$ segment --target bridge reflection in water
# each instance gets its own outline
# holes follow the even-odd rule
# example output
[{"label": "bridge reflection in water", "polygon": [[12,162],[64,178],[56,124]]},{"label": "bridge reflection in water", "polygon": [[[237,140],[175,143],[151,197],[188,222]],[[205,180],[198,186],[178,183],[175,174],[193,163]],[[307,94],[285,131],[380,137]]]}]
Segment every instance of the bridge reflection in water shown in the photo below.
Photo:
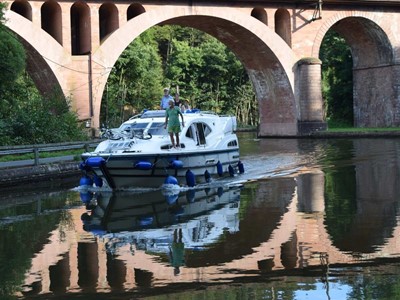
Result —
[{"label": "bridge reflection in water", "polygon": [[[84,206],[69,209],[71,220],[69,226],[61,225],[52,232],[46,245],[34,257],[24,285],[25,293],[79,293],[136,291],[141,288],[159,287],[177,283],[195,283],[228,282],[238,277],[244,278],[277,273],[281,276],[286,272],[316,268],[327,271],[329,266],[369,264],[378,258],[399,258],[400,228],[397,213],[396,170],[388,166],[386,174],[381,175],[386,183],[376,186],[377,169],[382,167],[368,160],[361,160],[354,163],[343,163],[340,168],[324,172],[329,164],[297,169],[295,173],[282,177],[262,179],[239,186],[235,185],[210,186],[202,189],[163,193],[159,190],[140,193],[124,192],[105,192],[97,191],[92,194],[81,194]],[[357,152],[365,149],[365,144]]]},{"label": "bridge reflection in water", "polygon": [[[60,228],[53,231],[48,243],[32,261],[32,266],[24,286],[32,288],[40,281],[41,293],[81,290],[87,292],[130,289],[142,286],[154,286],[177,282],[203,282],[229,279],[241,274],[253,275],[260,271],[301,268],[323,264],[358,263],[378,257],[387,257],[398,254],[399,227],[393,215],[393,231],[377,245],[373,234],[359,235],[366,227],[357,228],[362,222],[375,225],[383,224],[388,215],[381,212],[389,211],[393,203],[375,202],[373,207],[363,206],[364,214],[357,216],[354,222],[355,229],[348,232],[344,239],[347,243],[332,241],[324,222],[324,175],[320,171],[295,177],[264,181],[252,184],[243,189],[240,201],[240,187],[222,188],[181,193],[177,199],[167,195],[170,204],[159,191],[143,194],[100,194],[85,207],[70,210],[75,224],[68,230],[63,229],[65,236],[60,240]],[[180,236],[185,247],[178,277],[169,256]],[[369,242],[374,248],[374,252],[361,253],[358,248],[366,248]],[[374,231],[384,233],[387,228],[381,226]],[[348,248],[354,244],[354,250]],[[369,214],[365,216],[365,208]]]}]

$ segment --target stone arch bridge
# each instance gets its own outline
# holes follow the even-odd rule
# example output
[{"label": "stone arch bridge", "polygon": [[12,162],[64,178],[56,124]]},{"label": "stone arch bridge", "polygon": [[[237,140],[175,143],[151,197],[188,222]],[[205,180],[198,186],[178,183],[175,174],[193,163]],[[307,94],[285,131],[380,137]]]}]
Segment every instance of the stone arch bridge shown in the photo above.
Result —
[{"label": "stone arch bridge", "polygon": [[125,48],[143,32],[155,25],[172,24],[192,27],[211,34],[230,48],[241,61],[251,79],[259,105],[260,117],[259,136],[297,136],[326,128],[321,90],[321,63],[319,59],[321,43],[328,29],[333,29],[343,36],[351,48],[353,59],[354,124],[361,127],[400,126],[400,82],[399,78],[400,42],[400,1],[394,0],[378,1],[329,0],[281,1],[263,0],[250,2],[241,0],[217,1],[190,1],[168,0],[163,2],[148,0],[135,2],[119,1],[16,0],[7,2],[6,26],[20,37],[28,53],[28,71],[43,94],[59,89],[72,100],[72,109],[77,112],[81,121],[90,121],[91,127],[98,130],[102,95],[111,69]]}]

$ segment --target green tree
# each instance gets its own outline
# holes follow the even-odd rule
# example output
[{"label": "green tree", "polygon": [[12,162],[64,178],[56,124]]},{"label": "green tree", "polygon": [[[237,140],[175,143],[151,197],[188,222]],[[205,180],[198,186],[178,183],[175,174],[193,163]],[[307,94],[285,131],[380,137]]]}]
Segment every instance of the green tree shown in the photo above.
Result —
[{"label": "green tree", "polygon": [[12,84],[25,69],[26,65],[25,62],[26,58],[25,51],[21,44],[11,32],[4,26],[0,26],[0,87],[0,91],[4,91],[10,84]]},{"label": "green tree", "polygon": [[12,86],[7,89],[4,93],[0,94],[0,99],[1,103],[8,103],[7,107],[1,107],[0,136],[0,144],[4,145],[27,144],[50,143],[81,140],[87,139],[83,129],[75,113],[71,112],[64,96],[57,93],[54,93],[45,98],[40,95],[29,76],[26,73],[17,79]]},{"label": "green tree", "polygon": [[326,110],[328,120],[341,122],[349,125],[353,125],[353,100],[352,61],[351,51],[349,47],[341,36],[333,30],[329,30],[324,38],[322,45],[321,44],[320,56],[322,63],[322,76],[323,96],[325,100]]},{"label": "green tree", "polygon": [[3,25],[5,20],[4,17],[4,11],[6,7],[6,3],[4,2],[0,2],[0,26],[2,26]]},{"label": "green tree", "polygon": [[[241,122],[252,125],[257,124],[258,120],[257,102],[248,77],[241,63],[226,46],[213,37],[203,32],[190,28],[178,26],[155,26],[147,31],[138,38],[126,49],[117,62],[113,69],[108,82],[107,89],[102,101],[102,121],[113,127],[117,126],[126,119],[122,108],[128,104],[133,106],[138,112],[145,108],[152,108],[140,99],[149,87],[154,93],[145,99],[152,99],[157,108],[162,94],[162,85],[172,87],[171,94],[174,95],[178,86],[180,99],[188,99],[192,107],[224,113],[237,113],[241,115]],[[147,73],[151,73],[151,76],[145,77]],[[151,59],[153,64],[148,64]],[[134,97],[135,101],[129,101]]]},{"label": "green tree", "polygon": [[110,75],[108,83],[102,101],[101,120],[111,126],[115,127],[125,120],[124,111],[125,106],[134,107],[136,112],[140,112],[144,109],[152,109],[158,107],[162,91],[162,75],[161,60],[158,54],[157,47],[153,42],[144,42],[150,38],[145,35],[137,39],[127,47],[115,65]]},{"label": "green tree", "polygon": [[230,77],[229,70],[228,59],[226,51],[226,46],[214,38],[210,38],[204,43],[200,45],[200,47],[202,54],[203,63],[202,68],[200,71],[200,77],[199,84],[202,91],[201,96],[199,100],[199,104],[202,109],[208,110],[212,110],[217,112],[221,112],[224,106],[226,101],[228,101],[228,95],[227,91],[229,83],[228,77]]},{"label": "green tree", "polygon": [[[258,114],[257,110],[257,103],[248,76],[239,60],[236,57],[228,48],[213,37],[196,29],[178,26],[165,26],[159,27],[157,26],[149,30],[154,32],[154,36],[159,46],[160,55],[163,61],[164,71],[165,76],[163,81],[167,85],[179,85],[181,98],[185,98],[190,100],[191,104],[205,110],[213,110],[218,112],[231,113],[235,113],[235,108],[232,104],[241,103],[248,100],[253,101],[250,106],[246,102],[246,106],[256,107],[256,111],[254,113]],[[258,117],[251,116],[247,119],[258,122]],[[251,93],[242,99],[244,91]]]},{"label": "green tree", "polygon": [[194,105],[193,100],[197,98],[200,94],[200,91],[198,87],[199,75],[203,63],[201,53],[199,48],[190,46],[187,41],[179,41],[174,38],[171,44],[173,49],[170,55],[170,60],[169,67],[166,71],[166,77],[173,87],[179,86],[180,91],[179,93],[180,98],[189,100],[192,106]]}]

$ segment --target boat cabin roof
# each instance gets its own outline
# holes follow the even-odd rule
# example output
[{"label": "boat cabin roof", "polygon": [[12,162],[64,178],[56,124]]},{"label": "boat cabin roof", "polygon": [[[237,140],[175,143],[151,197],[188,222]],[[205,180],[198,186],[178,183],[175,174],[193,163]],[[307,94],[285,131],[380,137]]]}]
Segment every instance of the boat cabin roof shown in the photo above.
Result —
[{"label": "boat cabin roof", "polygon": [[[217,128],[221,129],[224,133],[234,131],[236,127],[236,120],[231,116],[220,116],[212,112],[202,111],[198,109],[188,110],[183,113],[185,121],[185,125],[189,125],[185,131],[187,136],[191,134],[191,124],[196,127],[201,129],[205,134],[210,133],[216,124],[220,124]],[[167,131],[164,127],[165,121],[165,110],[148,110],[140,114],[134,116],[122,123],[118,130],[125,132],[142,132],[151,134],[152,136],[156,135],[160,135],[164,136],[167,135]],[[223,122],[219,117],[225,117]]]},{"label": "boat cabin roof", "polygon": [[[143,113],[133,116],[128,120],[131,120],[136,119],[141,118],[139,119],[152,118],[160,118],[165,117],[165,110],[144,110]],[[210,114],[210,112],[202,112],[201,110],[197,109],[189,109],[182,113],[186,114],[201,113],[205,113]]]}]

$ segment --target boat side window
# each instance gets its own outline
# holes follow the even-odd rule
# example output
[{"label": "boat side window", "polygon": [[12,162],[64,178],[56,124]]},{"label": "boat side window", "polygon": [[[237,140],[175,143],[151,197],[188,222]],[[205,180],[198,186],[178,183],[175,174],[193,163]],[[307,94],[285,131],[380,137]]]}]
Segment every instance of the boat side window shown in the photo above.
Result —
[{"label": "boat side window", "polygon": [[234,141],[231,141],[228,143],[228,147],[234,147],[238,146],[238,144],[236,140],[232,140]]},{"label": "boat side window", "polygon": [[202,145],[206,144],[205,134],[205,130],[206,126],[204,123],[196,123],[197,133],[197,141],[198,145]]},{"label": "boat side window", "polygon": [[212,131],[210,127],[206,124],[203,123],[204,136],[208,136],[211,132]]},{"label": "boat side window", "polygon": [[185,136],[189,138],[194,139],[193,130],[193,125],[191,125],[188,129],[185,135]]},{"label": "boat side window", "polygon": [[187,131],[185,136],[189,138],[194,139],[197,145],[205,145],[206,143],[206,136],[210,134],[211,133],[211,129],[207,124],[200,122],[196,123],[193,123],[189,128]]}]

